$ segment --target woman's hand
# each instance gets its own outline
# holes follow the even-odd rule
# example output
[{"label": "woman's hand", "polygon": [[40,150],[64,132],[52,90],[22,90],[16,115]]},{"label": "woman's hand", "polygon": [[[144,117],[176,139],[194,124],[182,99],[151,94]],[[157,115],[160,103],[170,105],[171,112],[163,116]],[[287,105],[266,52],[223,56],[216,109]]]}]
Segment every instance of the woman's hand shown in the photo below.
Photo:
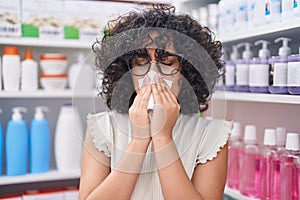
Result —
[{"label": "woman's hand", "polygon": [[146,75],[144,79],[142,87],[137,91],[137,94],[132,105],[129,110],[129,116],[131,123],[132,138],[133,140],[150,142],[151,141],[150,132],[150,122],[148,114],[147,107],[151,92],[150,78]]},{"label": "woman's hand", "polygon": [[172,139],[172,131],[177,121],[180,109],[180,105],[178,104],[176,96],[174,95],[168,86],[166,82],[162,79],[160,74],[155,75],[155,82],[152,86],[152,92],[154,99],[155,104],[151,118],[151,137],[167,137],[168,139]]}]

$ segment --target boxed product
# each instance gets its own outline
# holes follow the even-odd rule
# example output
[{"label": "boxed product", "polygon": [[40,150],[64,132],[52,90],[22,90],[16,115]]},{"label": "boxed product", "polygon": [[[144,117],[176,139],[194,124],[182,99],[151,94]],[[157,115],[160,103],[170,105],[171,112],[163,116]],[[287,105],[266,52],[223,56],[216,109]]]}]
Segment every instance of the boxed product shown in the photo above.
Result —
[{"label": "boxed product", "polygon": [[22,37],[32,37],[46,39],[63,39],[64,32],[63,29],[63,15],[64,1],[58,0],[22,0]]},{"label": "boxed product", "polygon": [[0,0],[0,36],[10,37],[20,37],[21,35],[21,5],[20,0],[9,0],[11,1],[4,0]]}]

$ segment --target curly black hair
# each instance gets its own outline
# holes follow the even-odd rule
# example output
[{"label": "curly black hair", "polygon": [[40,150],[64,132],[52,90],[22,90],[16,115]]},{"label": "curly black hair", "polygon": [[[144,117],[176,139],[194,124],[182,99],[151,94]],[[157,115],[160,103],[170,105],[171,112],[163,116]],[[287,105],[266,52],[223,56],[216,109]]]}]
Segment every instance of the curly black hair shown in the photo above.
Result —
[{"label": "curly black hair", "polygon": [[150,41],[149,28],[159,28],[159,37],[154,39],[159,48],[165,49],[169,41],[173,39],[175,51],[183,55],[183,60],[180,67],[180,71],[182,75],[181,88],[178,97],[182,113],[193,113],[202,112],[208,109],[208,102],[210,99],[217,81],[219,77],[223,76],[225,72],[224,63],[222,59],[222,45],[220,41],[215,41],[214,33],[208,28],[200,25],[197,21],[188,15],[175,13],[175,7],[163,5],[154,5],[150,8],[133,11],[108,22],[107,27],[104,31],[104,35],[101,41],[97,40],[92,47],[96,55],[96,66],[99,67],[103,74],[102,86],[99,94],[104,98],[109,109],[113,109],[123,113],[127,113],[136,95],[128,65],[138,49],[146,48],[145,42]]}]

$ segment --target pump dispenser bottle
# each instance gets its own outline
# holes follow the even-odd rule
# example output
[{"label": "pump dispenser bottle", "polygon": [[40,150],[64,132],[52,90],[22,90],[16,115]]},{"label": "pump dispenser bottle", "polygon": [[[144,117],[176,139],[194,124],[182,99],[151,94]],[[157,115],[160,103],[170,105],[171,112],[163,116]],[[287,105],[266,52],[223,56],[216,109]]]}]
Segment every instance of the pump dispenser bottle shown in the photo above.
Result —
[{"label": "pump dispenser bottle", "polygon": [[243,46],[245,46],[245,50],[243,52],[242,57],[243,58],[236,61],[236,82],[235,91],[244,92],[248,92],[249,90],[249,61],[253,58],[253,54],[250,48],[251,46],[251,44],[246,42],[244,43],[239,43],[237,46],[237,48],[239,48]]},{"label": "pump dispenser bottle", "polygon": [[291,49],[288,46],[288,42],[291,41],[289,38],[282,37],[275,39],[275,43],[282,41],[282,47],[280,47],[278,52],[278,56],[274,56],[269,59],[269,62],[271,66],[271,79],[269,89],[270,93],[277,94],[286,94],[288,93],[287,84],[287,73],[288,61],[288,57],[291,53]]},{"label": "pump dispenser bottle", "polygon": [[283,155],[282,157],[281,168],[281,199],[298,200],[299,200],[299,185],[300,179],[299,181],[300,161],[300,153],[299,138],[299,134],[297,133],[287,133],[286,146],[286,151]]},{"label": "pump dispenser bottle", "polygon": [[50,165],[50,130],[48,122],[45,118],[44,116],[44,112],[48,112],[48,108],[44,106],[37,106],[39,107],[35,107],[35,113],[34,118],[31,122],[30,129],[30,133],[29,137],[30,145],[29,152],[30,150],[30,173],[38,173],[45,172],[49,171]]},{"label": "pump dispenser bottle", "polygon": [[227,180],[227,184],[230,188],[238,190],[239,186],[239,155],[240,149],[242,145],[241,138],[241,127],[240,123],[236,122],[235,121],[234,126],[231,135],[229,139],[228,154],[228,163]]},{"label": "pump dispenser bottle", "polygon": [[225,82],[225,90],[228,91],[234,91],[235,85],[235,70],[236,66],[235,66],[237,59],[238,61],[239,55],[237,46],[233,45],[232,48],[232,53],[230,55],[230,61],[227,61],[226,64]]},{"label": "pump dispenser bottle", "polygon": [[260,168],[259,170],[260,164],[260,155],[259,148],[257,144],[256,133],[256,127],[253,125],[246,125],[245,127],[244,138],[244,143],[242,147],[241,148],[239,160],[240,164],[239,181],[239,189],[242,194],[249,197],[254,198],[259,198],[260,196]]},{"label": "pump dispenser bottle", "polygon": [[275,161],[278,157],[277,153],[276,144],[276,136],[275,129],[265,129],[263,147],[261,154],[260,167],[260,182],[261,186],[260,195],[260,199],[280,199],[280,194],[275,191],[274,185],[275,165]]},{"label": "pump dispenser bottle", "polygon": [[262,93],[268,93],[269,91],[269,66],[268,59],[270,56],[270,52],[267,47],[269,43],[269,42],[264,40],[260,40],[255,42],[255,46],[262,44],[262,49],[259,50],[258,57],[251,60],[249,67],[249,88],[251,92]]},{"label": "pump dispenser bottle", "polygon": [[26,123],[22,118],[21,112],[27,112],[27,109],[23,107],[14,107],[12,110],[13,114],[12,115],[12,119],[8,122],[6,134],[6,172],[7,176],[9,176],[22,175],[27,173],[28,155],[28,133]]},{"label": "pump dispenser bottle", "polygon": [[32,50],[26,50],[25,53],[25,57],[24,61],[21,62],[21,90],[26,91],[33,91],[38,89],[38,66],[37,62],[33,60]]}]

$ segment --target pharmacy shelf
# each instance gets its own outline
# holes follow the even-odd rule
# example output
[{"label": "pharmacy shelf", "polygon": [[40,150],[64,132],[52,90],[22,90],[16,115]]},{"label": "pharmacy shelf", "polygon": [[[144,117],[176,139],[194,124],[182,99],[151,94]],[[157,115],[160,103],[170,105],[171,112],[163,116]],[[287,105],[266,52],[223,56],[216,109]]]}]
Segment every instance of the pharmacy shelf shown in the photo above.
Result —
[{"label": "pharmacy shelf", "polygon": [[237,190],[232,189],[226,186],[225,189],[224,193],[227,195],[228,195],[233,198],[240,200],[257,200],[259,199],[247,197],[243,195]]},{"label": "pharmacy shelf", "polygon": [[31,183],[38,182],[55,181],[59,180],[78,179],[80,176],[80,170],[73,170],[69,171],[63,172],[56,171],[52,171],[44,173],[34,174],[29,174],[17,176],[4,176],[0,177],[0,186],[7,185],[16,184]]},{"label": "pharmacy shelf", "polygon": [[260,93],[232,92],[225,92],[217,91],[212,95],[212,100],[217,100],[236,101],[253,102],[272,103],[291,104],[300,104],[300,96],[294,95],[287,95],[267,94]]},{"label": "pharmacy shelf", "polygon": [[296,18],[285,22],[276,23],[272,24],[264,25],[241,31],[235,31],[234,33],[226,35],[227,36],[219,36],[219,38],[218,39],[224,43],[232,42],[236,42],[236,41],[250,38],[255,37],[260,37],[264,35],[267,35],[274,34],[278,35],[285,31],[293,32],[291,31],[299,32],[300,28],[300,18]]},{"label": "pharmacy shelf", "polygon": [[93,92],[92,90],[88,91],[74,92],[73,90],[67,89],[65,90],[57,90],[53,91],[39,90],[32,92],[21,91],[13,92],[4,91],[0,91],[0,98],[46,98],[91,98],[95,98],[97,97],[97,93],[96,88]]},{"label": "pharmacy shelf", "polygon": [[4,37],[0,37],[0,44],[5,45],[25,46],[38,47],[46,47],[65,48],[85,49],[91,49],[92,45],[92,43],[91,42],[76,40],[66,39],[58,40],[54,41],[49,39],[50,40],[45,39],[33,38],[14,38]]}]

